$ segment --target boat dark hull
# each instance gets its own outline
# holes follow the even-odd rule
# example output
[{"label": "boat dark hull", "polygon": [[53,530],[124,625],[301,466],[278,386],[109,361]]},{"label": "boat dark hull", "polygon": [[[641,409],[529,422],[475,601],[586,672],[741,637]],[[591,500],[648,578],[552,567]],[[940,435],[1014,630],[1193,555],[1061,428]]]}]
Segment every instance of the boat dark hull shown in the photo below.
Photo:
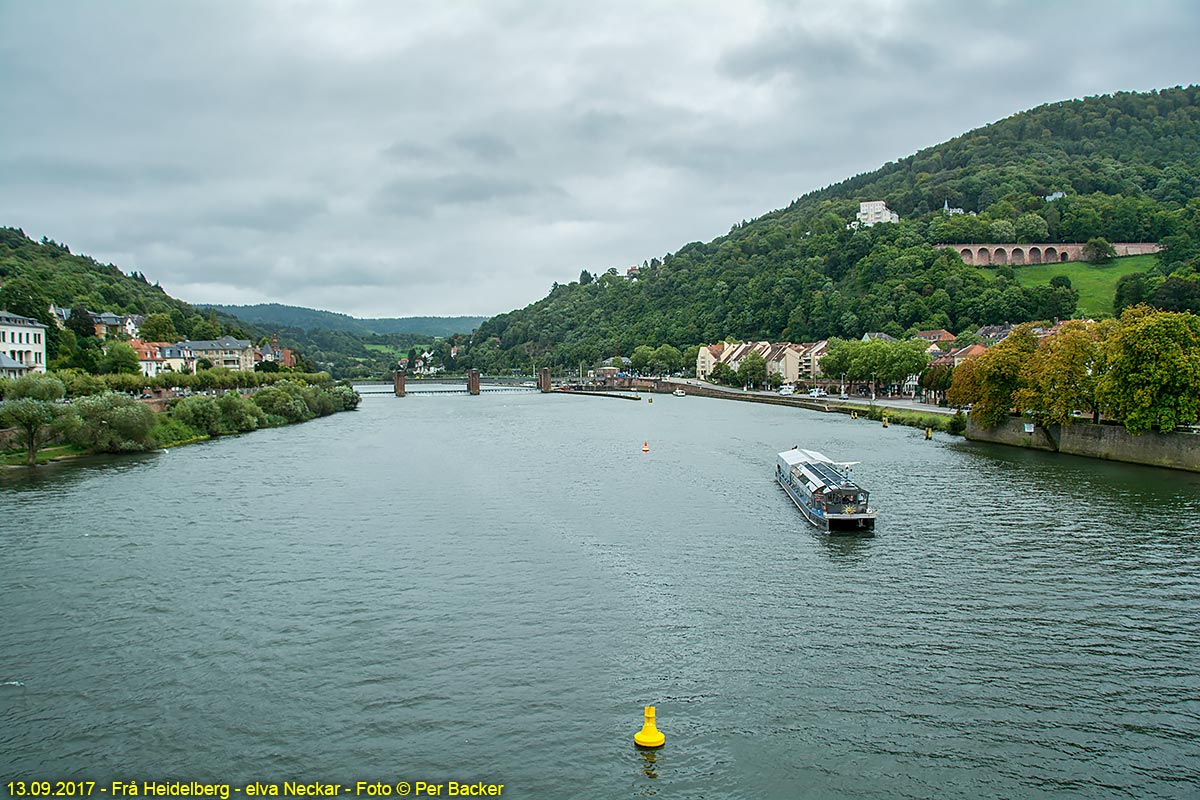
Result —
[{"label": "boat dark hull", "polygon": [[777,481],[797,507],[801,510],[808,522],[823,531],[833,534],[850,534],[873,535],[876,517],[874,513],[868,514],[840,515],[828,517],[811,507],[787,480],[777,471],[776,477]]}]

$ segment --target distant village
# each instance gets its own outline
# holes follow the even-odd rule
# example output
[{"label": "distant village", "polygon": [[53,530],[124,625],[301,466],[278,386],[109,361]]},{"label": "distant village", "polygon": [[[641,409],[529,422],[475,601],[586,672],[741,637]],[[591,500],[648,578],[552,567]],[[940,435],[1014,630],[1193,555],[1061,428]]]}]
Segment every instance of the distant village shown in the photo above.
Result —
[{"label": "distant village", "polygon": [[[272,341],[256,346],[250,341],[227,336],[214,340],[167,342],[143,341],[140,337],[141,315],[120,315],[108,312],[95,313],[89,312],[96,337],[102,340],[127,342],[137,355],[142,374],[152,377],[168,371],[194,373],[198,362],[205,360],[214,367],[220,367],[235,371],[250,371],[263,362],[273,362],[282,367],[295,367],[296,352],[279,346],[277,336]],[[45,326],[36,320],[0,310],[0,377],[13,378],[32,372],[46,372]],[[59,328],[63,328],[72,311],[51,304],[50,311]]]}]

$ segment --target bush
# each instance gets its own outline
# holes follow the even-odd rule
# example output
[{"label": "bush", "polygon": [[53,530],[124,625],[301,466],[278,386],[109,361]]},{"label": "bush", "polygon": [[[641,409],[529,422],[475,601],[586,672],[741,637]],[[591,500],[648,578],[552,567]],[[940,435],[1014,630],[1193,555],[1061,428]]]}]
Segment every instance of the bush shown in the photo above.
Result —
[{"label": "bush", "polygon": [[361,395],[354,390],[352,386],[343,384],[335,387],[331,390],[334,398],[340,405],[340,410],[347,411],[356,409],[361,401]]},{"label": "bush", "polygon": [[55,401],[63,398],[65,393],[65,387],[63,382],[49,374],[32,373],[8,381],[4,389],[3,397],[7,400],[13,400],[25,398],[44,401]]},{"label": "bush", "polygon": [[288,381],[281,381],[272,386],[261,388],[252,397],[253,402],[267,415],[283,419],[287,423],[299,422],[312,418],[313,414],[301,395],[297,397],[296,390],[302,391],[301,387]]},{"label": "bush", "polygon": [[81,425],[72,433],[71,440],[75,443],[96,452],[125,452],[149,449],[156,445],[151,433],[156,423],[157,415],[147,406],[125,395],[113,393],[107,393],[77,399],[70,405],[78,414]]},{"label": "bush", "polygon": [[55,372],[55,376],[63,381],[67,397],[74,398],[99,394],[108,390],[105,384],[96,376],[81,370],[71,368]]},{"label": "bush", "polygon": [[235,392],[229,392],[216,399],[216,405],[220,411],[223,426],[227,432],[245,432],[255,430],[266,424],[266,415],[257,404]]},{"label": "bush", "polygon": [[156,423],[151,432],[151,437],[159,447],[172,447],[206,437],[205,434],[187,425],[178,419],[167,415],[157,415]]},{"label": "bush", "polygon": [[211,436],[220,435],[223,431],[222,412],[214,398],[202,395],[184,398],[173,405],[170,414],[174,419],[202,434]]}]

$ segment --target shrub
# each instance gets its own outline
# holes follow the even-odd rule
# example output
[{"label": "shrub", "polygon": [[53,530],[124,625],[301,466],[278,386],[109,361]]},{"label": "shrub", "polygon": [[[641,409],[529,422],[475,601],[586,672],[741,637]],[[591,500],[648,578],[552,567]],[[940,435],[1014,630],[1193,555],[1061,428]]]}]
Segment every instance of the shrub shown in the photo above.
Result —
[{"label": "shrub", "polygon": [[159,447],[171,447],[205,437],[204,432],[194,429],[173,416],[161,414],[157,416],[155,427],[151,431],[151,437]]},{"label": "shrub", "polygon": [[295,390],[303,390],[299,386],[288,381],[281,381],[272,386],[261,388],[252,396],[253,402],[269,416],[278,417],[289,423],[293,423],[311,419],[313,415],[303,397],[295,395]]},{"label": "shrub", "polygon": [[187,426],[203,434],[213,436],[223,433],[222,412],[214,398],[201,395],[185,398],[174,404],[171,410],[171,416]]},{"label": "shrub", "polygon": [[229,392],[218,397],[215,404],[219,409],[224,429],[229,432],[243,432],[255,430],[266,424],[266,415],[258,405],[236,392]]},{"label": "shrub", "polygon": [[63,398],[65,393],[65,387],[62,381],[48,374],[33,373],[10,380],[5,387],[3,397],[7,400],[13,400],[25,398],[44,401],[55,401]]},{"label": "shrub", "polygon": [[80,424],[71,437],[73,442],[96,452],[123,452],[144,450],[153,447],[155,443],[150,433],[156,424],[156,415],[149,407],[125,395],[113,393],[107,393],[77,399],[70,405],[79,414]]}]

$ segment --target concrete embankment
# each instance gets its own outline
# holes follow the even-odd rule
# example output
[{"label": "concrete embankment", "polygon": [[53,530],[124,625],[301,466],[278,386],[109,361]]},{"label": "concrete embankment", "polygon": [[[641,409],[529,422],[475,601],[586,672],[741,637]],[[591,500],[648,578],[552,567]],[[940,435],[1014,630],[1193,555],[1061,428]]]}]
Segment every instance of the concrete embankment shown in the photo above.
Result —
[{"label": "concrete embankment", "polygon": [[1064,426],[1054,425],[1047,428],[1025,420],[1014,418],[1002,421],[996,428],[982,428],[970,421],[965,433],[966,439],[1122,462],[1200,472],[1200,435],[1188,432],[1157,433],[1148,431],[1134,437],[1119,425],[1093,424],[1085,421]]},{"label": "concrete embankment", "polygon": [[890,408],[882,405],[869,407],[827,398],[813,398],[806,395],[781,396],[777,394],[755,393],[721,389],[703,385],[640,379],[616,379],[603,389],[564,386],[554,391],[561,393],[613,397],[631,399],[629,392],[668,394],[681,387],[689,396],[784,406],[828,413],[839,413],[860,418],[878,420],[886,416],[892,424],[922,429],[929,428],[945,432],[960,433],[953,426],[953,415],[930,410]]}]

